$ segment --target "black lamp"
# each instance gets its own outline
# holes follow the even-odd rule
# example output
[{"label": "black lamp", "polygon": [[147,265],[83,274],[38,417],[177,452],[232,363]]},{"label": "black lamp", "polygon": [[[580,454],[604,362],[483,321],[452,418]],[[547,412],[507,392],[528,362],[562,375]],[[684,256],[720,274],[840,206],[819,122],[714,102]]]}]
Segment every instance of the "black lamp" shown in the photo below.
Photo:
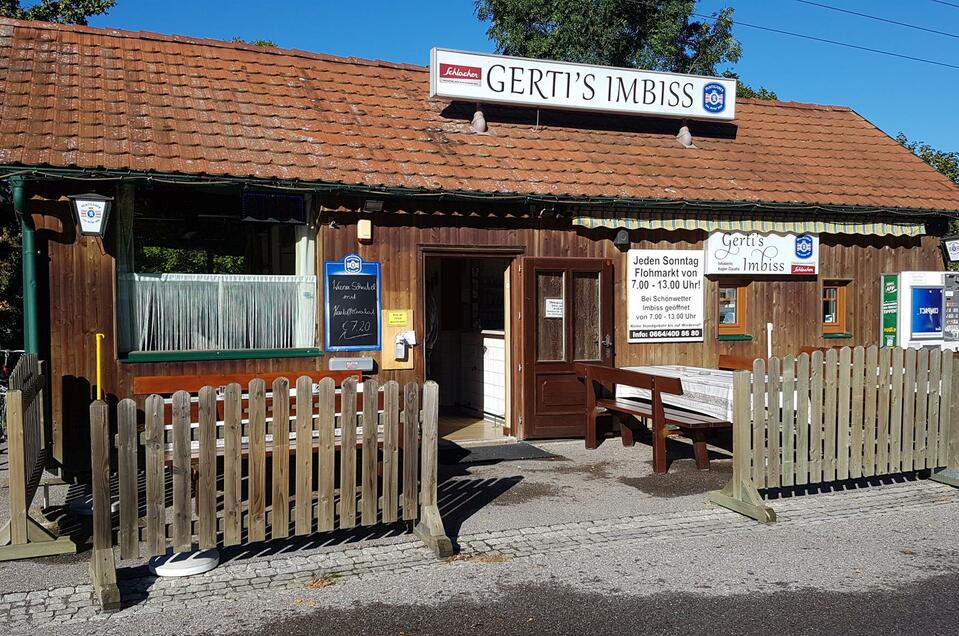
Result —
[{"label": "black lamp", "polygon": [[92,193],[70,196],[75,221],[80,230],[80,234],[86,236],[95,236],[104,237],[113,199],[114,198]]},{"label": "black lamp", "polygon": [[620,229],[614,238],[613,243],[615,247],[621,251],[627,251],[631,245],[628,231],[625,229]]}]

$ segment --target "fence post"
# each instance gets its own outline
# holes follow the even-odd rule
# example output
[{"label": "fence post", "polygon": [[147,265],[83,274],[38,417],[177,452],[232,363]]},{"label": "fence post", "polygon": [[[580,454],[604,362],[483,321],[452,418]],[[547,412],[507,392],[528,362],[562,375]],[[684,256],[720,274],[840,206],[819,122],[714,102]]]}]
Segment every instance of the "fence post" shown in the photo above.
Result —
[{"label": "fence post", "polygon": [[95,599],[104,611],[112,611],[120,609],[120,594],[117,584],[115,558],[113,548],[112,519],[110,488],[109,482],[110,474],[109,422],[107,405],[102,401],[96,401],[90,406],[91,446],[91,470],[93,505],[93,547],[90,568],[90,575],[93,583]]},{"label": "fence post", "polygon": [[[438,430],[438,384],[429,380],[423,386],[423,405],[421,443],[421,454],[420,519],[413,532],[439,557],[447,557],[453,554],[452,544],[445,531],[437,503]],[[406,427],[415,426],[414,422],[406,421]],[[405,452],[409,453],[414,450],[406,447]]]},{"label": "fence post", "polygon": [[747,371],[738,371],[734,373],[733,432],[733,474],[729,483],[720,491],[710,491],[707,495],[709,500],[719,505],[764,523],[776,521],[776,515],[774,510],[764,505],[763,501],[751,478],[750,470],[752,413],[751,412],[751,374]]},{"label": "fence post", "polygon": [[932,472],[931,479],[959,488],[959,357],[950,356],[952,365],[951,382],[951,387],[947,387],[949,398],[948,402],[940,406],[941,436],[940,444],[946,447],[946,457],[945,468]]}]

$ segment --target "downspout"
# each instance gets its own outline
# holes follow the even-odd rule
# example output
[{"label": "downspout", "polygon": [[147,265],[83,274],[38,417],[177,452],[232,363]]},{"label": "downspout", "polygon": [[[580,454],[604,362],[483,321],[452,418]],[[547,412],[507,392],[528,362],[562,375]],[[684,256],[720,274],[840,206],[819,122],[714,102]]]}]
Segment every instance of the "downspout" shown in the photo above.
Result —
[{"label": "downspout", "polygon": [[24,350],[29,353],[39,353],[39,338],[37,318],[37,290],[35,228],[27,210],[27,201],[25,179],[21,177],[12,177],[11,182],[14,207],[15,212],[20,221],[21,229],[22,278]]}]

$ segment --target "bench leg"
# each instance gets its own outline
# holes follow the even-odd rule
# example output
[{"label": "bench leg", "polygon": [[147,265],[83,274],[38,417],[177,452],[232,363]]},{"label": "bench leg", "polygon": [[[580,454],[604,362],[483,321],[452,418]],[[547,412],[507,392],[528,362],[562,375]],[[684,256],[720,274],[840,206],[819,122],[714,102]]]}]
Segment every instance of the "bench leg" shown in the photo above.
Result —
[{"label": "bench leg", "polygon": [[598,435],[597,426],[597,414],[596,409],[590,409],[587,414],[585,437],[585,449],[596,449],[598,445],[597,439]]},{"label": "bench leg", "polygon": [[659,474],[663,474],[667,473],[666,439],[667,435],[667,431],[665,423],[654,421],[653,434],[653,461],[654,473]]},{"label": "bench leg", "polygon": [[624,447],[631,447],[635,445],[634,434],[632,426],[632,422],[628,420],[628,416],[614,416],[619,423],[622,443]]},{"label": "bench leg", "polygon": [[709,463],[707,445],[706,447],[705,431],[698,429],[691,430],[691,438],[693,442],[694,455],[697,468],[701,470],[709,470]]}]

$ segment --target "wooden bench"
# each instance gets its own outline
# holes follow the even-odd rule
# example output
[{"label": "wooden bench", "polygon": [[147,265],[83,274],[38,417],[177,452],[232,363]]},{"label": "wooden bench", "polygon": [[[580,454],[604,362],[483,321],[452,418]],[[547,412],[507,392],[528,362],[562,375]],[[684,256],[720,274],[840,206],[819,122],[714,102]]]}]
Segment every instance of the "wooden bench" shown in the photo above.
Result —
[{"label": "wooden bench", "polygon": [[[653,460],[655,473],[664,475],[668,470],[666,451],[666,438],[674,434],[677,429],[692,440],[696,465],[700,469],[710,469],[706,444],[706,433],[713,429],[731,429],[732,423],[701,414],[663,405],[662,394],[683,395],[682,383],[679,378],[660,376],[591,364],[576,364],[576,370],[578,375],[586,380],[587,398],[586,448],[592,449],[597,447],[597,416],[607,413],[620,419],[623,446],[632,446],[634,442],[633,423],[617,416],[624,415],[641,420],[652,419]],[[615,388],[618,384],[650,390],[651,396],[650,402],[615,398]]]}]

